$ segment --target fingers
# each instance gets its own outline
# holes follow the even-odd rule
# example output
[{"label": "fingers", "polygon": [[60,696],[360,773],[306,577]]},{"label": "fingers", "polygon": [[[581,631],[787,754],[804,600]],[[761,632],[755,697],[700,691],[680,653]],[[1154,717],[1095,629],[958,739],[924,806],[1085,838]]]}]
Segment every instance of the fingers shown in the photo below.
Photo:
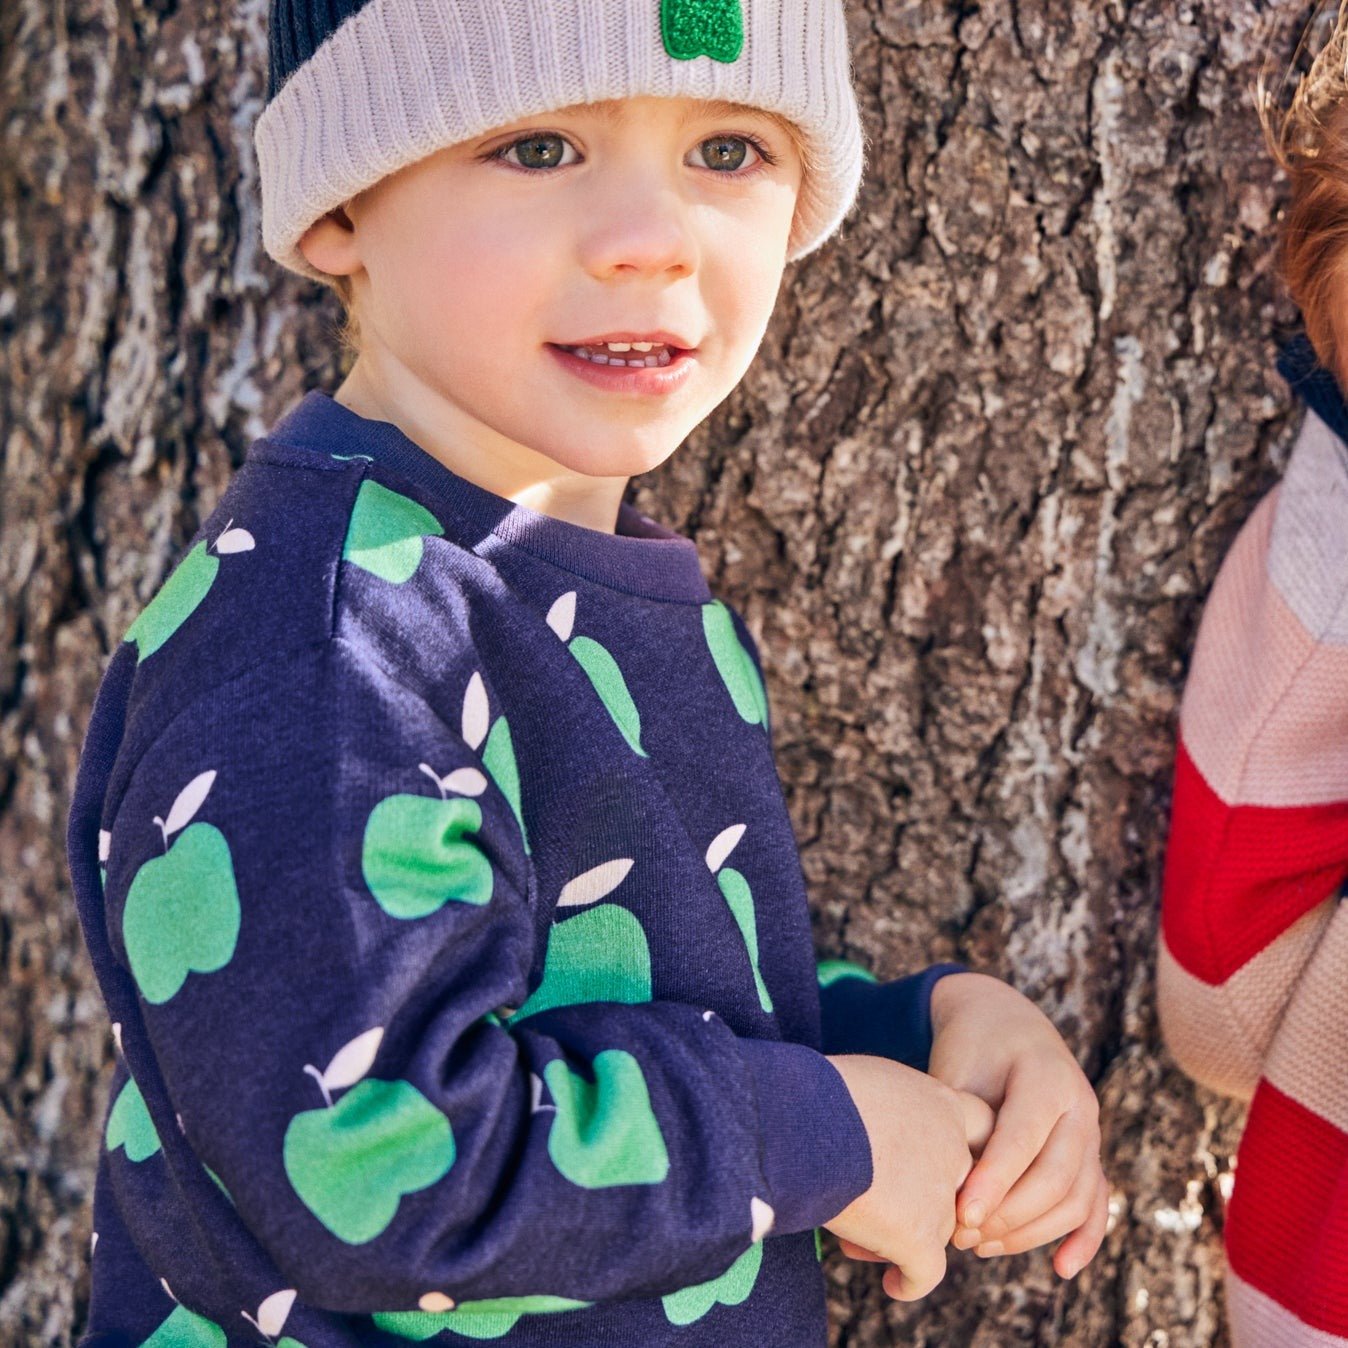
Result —
[{"label": "fingers", "polygon": [[1090,1224],[1092,1231],[1098,1224],[1100,1233],[1090,1248],[1091,1257],[1098,1248],[1107,1216],[1108,1184],[1098,1166],[1083,1167],[1077,1182],[1067,1196],[1050,1210],[993,1241],[985,1241],[974,1248],[981,1257],[1018,1253],[1037,1247]]},{"label": "fingers", "polygon": [[[995,1125],[978,1161],[961,1187],[958,1204],[960,1225],[977,1229],[985,1217],[998,1209],[1009,1191],[1035,1160],[1075,1093],[1075,1083],[1060,1093],[1018,1074],[1014,1067],[1009,1077],[1005,1100],[995,1119]],[[1062,1100],[1061,1108],[1054,1103],[1056,1097]]]},{"label": "fingers", "polygon": [[943,1248],[938,1247],[920,1259],[914,1259],[902,1268],[892,1264],[883,1275],[882,1284],[886,1293],[895,1299],[903,1301],[914,1301],[926,1296],[944,1279],[947,1269],[947,1259]]},{"label": "fingers", "polygon": [[976,1158],[983,1152],[993,1132],[997,1117],[989,1105],[978,1096],[961,1090],[958,1094],[964,1120],[966,1144]]},{"label": "fingers", "polygon": [[1102,1172],[1100,1177],[1095,1201],[1089,1218],[1060,1245],[1054,1256],[1055,1267],[1063,1278],[1072,1279],[1098,1252],[1107,1228],[1109,1212],[1109,1184]]},{"label": "fingers", "polygon": [[840,1248],[844,1255],[850,1259],[875,1262],[890,1262],[883,1257],[871,1250],[843,1238],[839,1237],[838,1241]]},{"label": "fingers", "polygon": [[[1059,1117],[1042,1150],[990,1217],[986,1217],[977,1231],[982,1241],[996,1240],[1057,1207],[1080,1181],[1084,1170],[1089,1173],[1093,1185],[1097,1174],[1100,1139],[1097,1121],[1073,1110]],[[957,1233],[957,1248],[968,1248],[979,1241]],[[1097,1157],[1094,1168],[1089,1162]]]}]

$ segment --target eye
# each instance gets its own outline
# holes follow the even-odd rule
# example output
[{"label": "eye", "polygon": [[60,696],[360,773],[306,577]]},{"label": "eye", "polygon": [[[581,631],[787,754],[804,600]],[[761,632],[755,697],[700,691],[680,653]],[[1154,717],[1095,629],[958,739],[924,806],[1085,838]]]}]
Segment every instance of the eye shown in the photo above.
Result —
[{"label": "eye", "polygon": [[[755,138],[746,135],[722,134],[703,140],[698,147],[699,151],[706,152],[711,147],[710,153],[704,153],[704,160],[713,171],[723,176],[750,177],[766,167],[777,164],[777,157]],[[761,161],[743,173],[735,172],[745,160],[746,152],[744,146],[751,146]]]},{"label": "eye", "polygon": [[[778,157],[756,138],[738,134],[720,134],[703,140],[696,149],[703,154],[703,165],[718,176],[747,178],[778,162]],[[483,158],[500,161],[528,172],[542,172],[552,168],[568,166],[577,160],[565,161],[562,157],[567,147],[574,148],[566,138],[556,132],[534,132],[487,153]],[[746,171],[738,172],[747,157],[746,147],[752,147],[760,160]],[[513,152],[517,152],[517,159],[508,158]]]},{"label": "eye", "polygon": [[[570,142],[558,134],[546,132],[536,132],[509,143],[489,153],[486,158],[505,162],[530,171],[539,171],[559,166],[564,147],[570,146]],[[519,159],[517,165],[506,158],[509,152],[519,150]]]}]

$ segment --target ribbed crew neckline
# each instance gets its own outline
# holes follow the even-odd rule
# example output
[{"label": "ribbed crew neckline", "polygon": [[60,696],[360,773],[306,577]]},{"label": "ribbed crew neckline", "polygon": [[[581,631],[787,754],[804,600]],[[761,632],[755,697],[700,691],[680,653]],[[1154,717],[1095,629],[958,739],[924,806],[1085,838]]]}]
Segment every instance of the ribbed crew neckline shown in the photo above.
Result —
[{"label": "ribbed crew neckline", "polygon": [[391,422],[365,417],[340,403],[324,389],[312,389],[279,418],[263,439],[282,445],[350,455],[362,454],[397,471],[430,493],[435,504],[508,543],[596,583],[646,597],[687,602],[708,602],[712,597],[693,541],[647,517],[625,500],[620,504],[615,533],[597,530],[539,512],[490,491],[450,470]]}]

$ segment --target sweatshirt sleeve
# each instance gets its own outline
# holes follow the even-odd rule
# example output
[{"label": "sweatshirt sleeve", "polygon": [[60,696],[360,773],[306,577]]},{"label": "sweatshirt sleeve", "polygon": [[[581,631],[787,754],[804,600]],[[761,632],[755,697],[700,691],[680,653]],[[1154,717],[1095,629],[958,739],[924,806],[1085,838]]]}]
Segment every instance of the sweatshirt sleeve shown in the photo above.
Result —
[{"label": "sweatshirt sleeve", "polygon": [[970,972],[965,965],[954,962],[939,963],[902,978],[884,981],[853,961],[835,958],[819,961],[816,968],[821,1006],[822,1051],[826,1054],[868,1054],[885,1057],[923,1072],[927,1071],[933,1038],[930,1005],[935,982],[950,973]]},{"label": "sweatshirt sleeve", "polygon": [[1202,618],[1181,706],[1171,816],[1163,885],[1157,977],[1158,1014],[1166,1045],[1184,1072],[1215,1091],[1249,1101],[1291,998],[1327,928],[1348,870],[1348,483],[1348,450],[1313,411],[1307,414],[1282,482],[1259,503],[1224,560]]},{"label": "sweatshirt sleeve", "polygon": [[106,876],[107,921],[113,953],[134,981],[154,1064],[185,1139],[298,1296],[317,1308],[352,1313],[396,1312],[524,1297],[530,1310],[669,1293],[719,1275],[766,1235],[805,1231],[832,1218],[872,1183],[870,1141],[841,1076],[824,1055],[800,1044],[738,1037],[715,1013],[682,1001],[582,1001],[583,989],[527,987],[540,924],[507,736],[487,732],[485,702],[468,687],[458,728],[338,637],[267,660],[193,702],[152,736],[111,807]]}]

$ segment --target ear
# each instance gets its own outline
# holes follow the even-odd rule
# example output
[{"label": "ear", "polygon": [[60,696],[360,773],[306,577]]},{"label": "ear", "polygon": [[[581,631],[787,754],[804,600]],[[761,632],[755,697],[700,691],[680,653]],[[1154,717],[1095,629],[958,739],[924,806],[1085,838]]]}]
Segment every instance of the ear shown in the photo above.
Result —
[{"label": "ear", "polygon": [[317,269],[331,275],[350,275],[361,269],[362,263],[357,249],[355,228],[344,206],[335,208],[313,223],[299,239],[297,246],[306,260]]}]

